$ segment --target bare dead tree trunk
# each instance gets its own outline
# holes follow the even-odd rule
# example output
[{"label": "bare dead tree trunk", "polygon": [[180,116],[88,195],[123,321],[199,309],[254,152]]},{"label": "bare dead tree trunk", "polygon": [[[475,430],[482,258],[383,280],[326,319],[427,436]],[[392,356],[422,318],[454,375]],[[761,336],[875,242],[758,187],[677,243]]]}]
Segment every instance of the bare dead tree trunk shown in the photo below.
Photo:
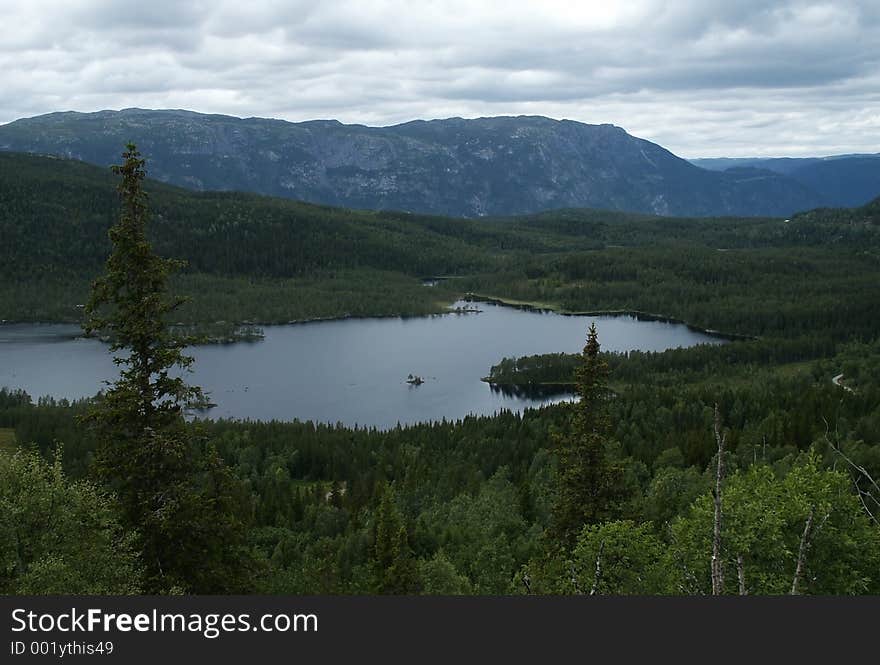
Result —
[{"label": "bare dead tree trunk", "polygon": [[600,542],[600,543],[596,557],[594,579],[589,595],[592,596],[597,593],[602,574],[601,563],[601,559],[604,547],[604,540]]},{"label": "bare dead tree trunk", "polygon": [[800,542],[799,550],[796,568],[793,580],[790,595],[798,595],[798,586],[803,574],[803,570],[806,556],[806,552],[809,546],[809,540],[812,527],[814,513],[814,509],[811,507]]},{"label": "bare dead tree trunk", "polygon": [[528,572],[524,572],[521,578],[526,591],[526,594],[529,595],[531,594],[531,581],[530,576]]},{"label": "bare dead tree trunk", "polygon": [[744,565],[742,554],[737,554],[737,573],[739,585],[739,595],[747,595],[745,580]]},{"label": "bare dead tree trunk", "polygon": [[712,595],[719,595],[723,594],[724,576],[723,565],[721,557],[722,507],[721,497],[724,469],[723,458],[727,435],[722,433],[720,412],[716,402],[714,414],[714,431],[717,447],[717,456],[716,479],[714,497],[714,514],[713,547],[711,563]]}]

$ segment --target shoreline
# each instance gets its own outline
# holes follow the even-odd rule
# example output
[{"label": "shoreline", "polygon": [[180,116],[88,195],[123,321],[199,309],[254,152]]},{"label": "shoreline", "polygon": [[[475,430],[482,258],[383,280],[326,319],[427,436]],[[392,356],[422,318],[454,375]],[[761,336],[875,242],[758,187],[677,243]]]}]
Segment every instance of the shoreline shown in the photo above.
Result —
[{"label": "shoreline", "polygon": [[[357,314],[343,313],[338,315],[318,316],[287,320],[245,320],[231,324],[240,327],[252,326],[257,327],[299,325],[337,321],[375,319],[390,319],[397,318],[401,319],[422,318],[455,314],[473,313],[450,309],[455,302],[464,301],[464,297],[459,297],[446,304],[441,301],[437,302],[438,308],[432,312],[405,314],[398,313],[390,314]],[[19,320],[5,319],[0,321],[0,331],[4,326],[21,325],[69,325],[81,328],[81,322],[69,319],[51,320]],[[219,323],[214,321],[195,324],[173,324],[168,327],[172,331],[181,327],[194,328],[200,325],[208,327]],[[218,339],[217,341],[201,342],[195,345],[209,345],[227,343]],[[260,339],[245,339],[235,339],[229,344],[241,341],[260,341]],[[83,333],[74,337],[91,338],[99,338],[96,336],[87,336]]]},{"label": "shoreline", "polygon": [[[407,319],[472,313],[450,309],[455,302],[479,302],[538,313],[552,313],[564,316],[615,317],[628,316],[640,321],[653,321],[683,325],[692,331],[728,341],[745,341],[759,339],[755,336],[736,333],[730,333],[701,327],[671,316],[628,309],[596,310],[568,310],[554,304],[523,301],[467,291],[448,303],[439,300],[437,311],[417,314],[356,314],[344,313],[336,315],[308,317],[283,321],[273,320],[249,320],[235,323],[236,326],[271,326],[300,325],[338,321],[372,319]],[[79,322],[68,320],[49,321],[1,320],[0,329],[7,325],[80,325]],[[263,338],[246,337],[234,339],[220,339],[201,341],[191,346],[260,342]],[[184,324],[188,327],[195,327],[199,324]],[[215,322],[201,324],[206,326],[215,325]],[[175,324],[169,327],[173,329],[179,326]]]},{"label": "shoreline", "polygon": [[539,303],[509,299],[470,292],[462,298],[467,302],[482,302],[519,309],[525,311],[544,313],[552,313],[564,316],[585,316],[598,317],[605,316],[609,317],[628,316],[641,321],[653,321],[683,325],[692,331],[730,341],[745,341],[759,339],[755,336],[736,333],[728,333],[712,329],[704,328],[674,317],[637,310],[624,309],[606,310],[567,310],[561,307],[543,303]]}]

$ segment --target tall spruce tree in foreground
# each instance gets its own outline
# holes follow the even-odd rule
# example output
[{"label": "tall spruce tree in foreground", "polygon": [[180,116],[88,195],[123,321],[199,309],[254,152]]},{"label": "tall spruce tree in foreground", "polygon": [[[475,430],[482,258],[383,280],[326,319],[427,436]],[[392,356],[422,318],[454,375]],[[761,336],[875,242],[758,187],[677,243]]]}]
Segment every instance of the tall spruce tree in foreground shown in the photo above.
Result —
[{"label": "tall spruce tree in foreground", "polygon": [[113,248],[104,275],[95,281],[86,309],[85,332],[107,335],[121,375],[89,411],[85,421],[92,425],[99,440],[94,469],[99,479],[118,495],[127,524],[138,531],[149,593],[179,590],[207,593],[239,589],[243,570],[242,547],[248,500],[214,451],[203,444],[195,428],[186,426],[183,416],[186,403],[202,394],[176,374],[190,366],[193,359],[183,354],[182,342],[170,336],[165,318],[184,301],[168,294],[167,279],[182,263],[155,256],[146,235],[148,216],[147,198],[142,188],[145,163],[133,144],[128,144],[123,164],[112,168],[120,177],[121,214],[109,233]]},{"label": "tall spruce tree in foreground", "polygon": [[582,363],[576,370],[577,392],[580,399],[572,407],[574,413],[569,431],[559,436],[556,441],[557,463],[557,483],[549,534],[552,541],[565,552],[570,552],[582,527],[611,519],[617,516],[623,496],[620,470],[608,457],[605,450],[610,428],[608,403],[611,393],[607,385],[608,365],[599,355],[600,348],[596,326],[592,323],[582,355]]},{"label": "tall spruce tree in foreground", "polygon": [[172,272],[182,267],[182,262],[162,258],[154,254],[146,235],[148,217],[147,198],[142,188],[145,162],[133,144],[128,144],[123,164],[112,167],[113,172],[122,177],[118,189],[123,204],[119,220],[108,232],[113,248],[106,265],[106,273],[93,282],[91,296],[85,308],[87,318],[83,328],[88,335],[97,332],[110,336],[112,352],[124,352],[113,359],[121,368],[120,377],[93,416],[96,422],[116,435],[139,436],[149,430],[160,432],[178,421],[186,402],[199,396],[199,389],[187,385],[184,380],[171,374],[174,367],[187,368],[192,364],[192,358],[183,354],[181,342],[172,339],[165,321],[167,314],[181,305],[185,299],[170,297],[167,292],[167,280]]}]

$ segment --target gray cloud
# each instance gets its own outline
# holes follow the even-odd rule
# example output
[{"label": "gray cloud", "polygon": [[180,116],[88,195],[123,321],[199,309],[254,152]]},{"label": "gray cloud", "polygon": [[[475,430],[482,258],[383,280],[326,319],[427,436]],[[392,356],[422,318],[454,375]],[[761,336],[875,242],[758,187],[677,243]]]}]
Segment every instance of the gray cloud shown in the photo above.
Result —
[{"label": "gray cloud", "polygon": [[684,156],[821,154],[880,151],[880,5],[874,1],[652,0],[433,1],[203,0],[3,0],[4,29],[0,37],[0,122],[57,110],[93,110],[124,107],[187,108],[204,112],[303,120],[317,118],[385,125],[420,118],[533,113],[594,123],[611,122]]}]

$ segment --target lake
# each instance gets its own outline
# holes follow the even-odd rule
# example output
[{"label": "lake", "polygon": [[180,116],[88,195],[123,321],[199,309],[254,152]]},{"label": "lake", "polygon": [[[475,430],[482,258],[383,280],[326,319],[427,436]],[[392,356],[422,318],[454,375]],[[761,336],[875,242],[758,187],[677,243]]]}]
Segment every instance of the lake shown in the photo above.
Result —
[{"label": "lake", "polygon": [[[196,361],[189,382],[202,387],[217,406],[203,413],[208,418],[295,419],[385,428],[422,421],[459,419],[469,414],[491,414],[502,409],[518,410],[565,399],[560,395],[540,397],[505,394],[480,380],[501,358],[555,352],[581,352],[590,323],[595,320],[603,350],[660,350],[706,343],[718,344],[724,341],[671,322],[641,321],[629,316],[601,317],[571,316],[522,310],[492,304],[458,302],[454,307],[477,307],[480,313],[447,314],[428,317],[349,319],[264,327],[265,339],[259,342],[197,347],[190,350]],[[73,399],[91,396],[101,389],[103,381],[116,377],[116,369],[106,345],[96,340],[80,338],[78,326],[55,324],[14,324],[0,326],[0,386],[25,389],[35,399],[40,396]],[[425,378],[423,385],[411,386],[405,381],[410,373]]]}]

